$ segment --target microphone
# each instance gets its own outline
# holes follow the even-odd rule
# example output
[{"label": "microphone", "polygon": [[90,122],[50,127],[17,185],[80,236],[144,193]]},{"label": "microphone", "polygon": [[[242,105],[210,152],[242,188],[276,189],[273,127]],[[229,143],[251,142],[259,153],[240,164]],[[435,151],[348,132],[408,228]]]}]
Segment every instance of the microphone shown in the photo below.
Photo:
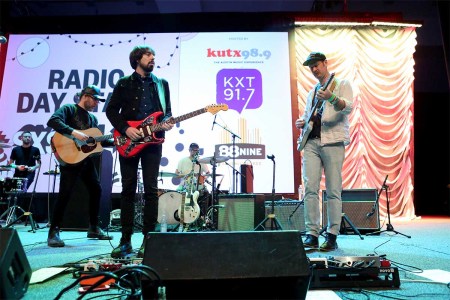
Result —
[{"label": "microphone", "polygon": [[6,44],[7,42],[7,38],[4,36],[0,36],[0,44]]},{"label": "microphone", "polygon": [[214,120],[212,126],[212,131],[214,127],[214,126],[216,122],[217,113],[214,118]]},{"label": "microphone", "polygon": [[273,160],[274,160],[275,156],[273,154],[271,155],[267,155],[267,158]]},{"label": "microphone", "polygon": [[366,216],[367,218],[371,217],[374,213],[374,211],[372,211],[366,214]]}]

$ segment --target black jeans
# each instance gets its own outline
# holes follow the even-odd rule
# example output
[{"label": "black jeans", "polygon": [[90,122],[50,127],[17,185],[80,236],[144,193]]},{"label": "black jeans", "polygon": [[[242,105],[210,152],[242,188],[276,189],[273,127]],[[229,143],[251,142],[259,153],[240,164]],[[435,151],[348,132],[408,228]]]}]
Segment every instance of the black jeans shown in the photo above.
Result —
[{"label": "black jeans", "polygon": [[99,172],[100,162],[100,156],[95,156],[93,157],[89,157],[80,163],[76,165],[60,166],[60,172],[61,170],[59,193],[57,201],[54,207],[51,223],[51,228],[60,227],[62,222],[65,210],[68,202],[77,186],[76,181],[81,180],[87,188],[89,200],[89,220],[91,226],[98,226],[101,191]]},{"label": "black jeans", "polygon": [[144,198],[143,225],[142,232],[145,236],[149,232],[154,231],[157,223],[158,207],[158,175],[162,152],[162,145],[150,145],[142,149],[135,157],[127,158],[120,156],[119,157],[122,181],[121,206],[121,217],[122,235],[128,237],[132,235],[133,231],[135,211],[135,203],[137,184],[137,178],[139,163],[141,161],[142,172],[142,176],[144,187]]}]

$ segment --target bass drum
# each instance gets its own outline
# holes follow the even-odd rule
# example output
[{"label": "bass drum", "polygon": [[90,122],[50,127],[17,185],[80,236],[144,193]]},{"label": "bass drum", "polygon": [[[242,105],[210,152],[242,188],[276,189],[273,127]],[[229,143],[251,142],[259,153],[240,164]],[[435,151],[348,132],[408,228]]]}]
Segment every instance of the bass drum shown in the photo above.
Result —
[{"label": "bass drum", "polygon": [[158,211],[158,222],[161,223],[162,216],[165,215],[167,224],[179,224],[179,221],[176,220],[175,217],[180,206],[183,198],[186,194],[175,191],[167,191],[159,196]]}]

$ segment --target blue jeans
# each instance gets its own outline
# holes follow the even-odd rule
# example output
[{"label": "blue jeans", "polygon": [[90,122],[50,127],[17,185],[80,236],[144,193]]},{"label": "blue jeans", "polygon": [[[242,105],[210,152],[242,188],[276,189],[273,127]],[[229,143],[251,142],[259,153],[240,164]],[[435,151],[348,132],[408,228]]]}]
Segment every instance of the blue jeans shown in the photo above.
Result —
[{"label": "blue jeans", "polygon": [[321,146],[319,138],[308,140],[304,148],[303,161],[303,182],[305,186],[305,195],[304,199],[305,213],[305,221],[306,233],[318,237],[321,229],[320,224],[320,215],[321,217],[319,197],[320,185],[322,175],[322,171],[324,171],[327,196],[327,232],[335,235],[339,234],[342,215],[342,203],[341,199],[342,185],[342,168],[345,155],[345,149],[343,143]]}]

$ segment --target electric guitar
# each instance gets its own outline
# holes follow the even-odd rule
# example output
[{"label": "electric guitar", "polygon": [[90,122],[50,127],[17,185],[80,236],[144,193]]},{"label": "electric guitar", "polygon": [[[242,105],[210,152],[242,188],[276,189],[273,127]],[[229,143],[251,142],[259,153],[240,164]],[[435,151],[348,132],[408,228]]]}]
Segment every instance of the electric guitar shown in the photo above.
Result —
[{"label": "electric guitar", "polygon": [[113,138],[113,134],[106,135],[102,135],[102,132],[97,128],[91,128],[84,130],[78,130],[89,136],[89,140],[83,141],[79,140],[71,136],[67,136],[56,132],[51,139],[51,146],[56,158],[61,165],[69,165],[78,164],[91,155],[98,155],[104,150],[100,143],[109,139]]},{"label": "electric guitar", "polygon": [[[310,113],[309,117],[305,120],[305,124],[300,135],[299,136],[297,142],[297,149],[298,151],[302,151],[308,139],[308,137],[311,132],[313,128],[313,123],[312,118],[316,113],[319,107],[320,108],[323,104],[324,100],[317,100]],[[328,86],[332,81],[335,75],[334,71],[333,73],[331,73],[330,77],[322,88],[322,90],[326,90]]]},{"label": "electric guitar", "polygon": [[[200,214],[200,208],[197,202],[199,195],[199,191],[193,192],[194,188],[194,184],[192,184],[190,190],[188,190],[185,197],[183,195],[182,199],[181,204],[178,210],[179,220],[180,221],[179,232],[183,232],[183,231],[187,230],[188,226],[185,226],[195,222],[199,218]],[[192,174],[194,171],[195,165],[195,161],[197,161],[199,154],[197,153],[194,158],[192,168]]]},{"label": "electric guitar", "polygon": [[136,155],[146,147],[152,144],[160,144],[164,142],[164,138],[160,138],[156,137],[155,133],[163,130],[162,126],[165,122],[169,122],[175,124],[198,115],[208,112],[215,114],[221,110],[225,111],[228,110],[228,105],[224,104],[212,104],[214,105],[209,105],[204,108],[188,113],[161,123],[157,123],[157,119],[164,113],[160,112],[156,112],[150,115],[145,119],[137,121],[129,121],[127,122],[130,126],[138,129],[144,136],[138,140],[132,140],[125,135],[123,135],[115,129],[113,133],[115,145],[120,155],[124,157],[132,157]]}]

